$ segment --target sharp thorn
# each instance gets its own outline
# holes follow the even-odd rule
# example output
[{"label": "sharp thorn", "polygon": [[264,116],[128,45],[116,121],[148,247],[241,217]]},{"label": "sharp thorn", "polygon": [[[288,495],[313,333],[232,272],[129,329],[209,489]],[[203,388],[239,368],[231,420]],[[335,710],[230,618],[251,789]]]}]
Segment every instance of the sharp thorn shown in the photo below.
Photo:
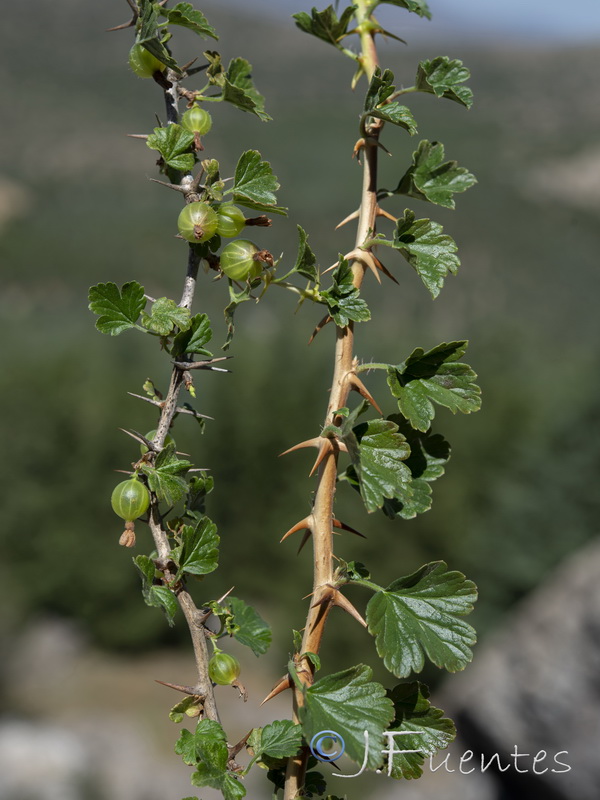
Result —
[{"label": "sharp thorn", "polygon": [[387,211],[379,206],[377,208],[377,216],[382,216],[396,223],[398,220],[397,218]]},{"label": "sharp thorn", "polygon": [[322,438],[319,447],[319,452],[311,470],[309,476],[310,478],[314,474],[320,465],[327,456],[334,451],[334,446],[331,440],[327,438]]},{"label": "sharp thorn", "polygon": [[282,542],[294,533],[298,531],[307,529],[311,530],[311,520],[307,517],[297,523],[288,530],[281,539],[280,543]]},{"label": "sharp thorn", "polygon": [[366,388],[361,380],[354,374],[350,376],[350,384],[352,389],[358,393],[365,399],[383,416],[383,412],[371,394]]},{"label": "sharp thorn", "polygon": [[185,686],[166,682],[156,679],[155,682],[167,687],[188,695],[192,696],[197,695],[196,687]]},{"label": "sharp thorn", "polygon": [[350,214],[338,224],[335,228],[335,231],[353,220],[358,218],[360,213],[358,209]]},{"label": "sharp thorn", "polygon": [[313,532],[309,529],[310,530],[306,530],[304,534],[300,544],[297,551],[297,555],[299,555],[305,545],[308,541],[312,533]]},{"label": "sharp thorn", "polygon": [[378,269],[396,284],[399,285],[399,283],[396,278],[392,275],[382,262],[373,254],[373,258]]},{"label": "sharp thorn", "polygon": [[232,586],[222,597],[217,600],[217,603],[220,604],[229,596],[234,589],[236,587]]},{"label": "sharp thorn", "polygon": [[135,25],[136,21],[136,16],[126,23],[125,23],[106,29],[107,32],[111,32],[126,29]]},{"label": "sharp thorn", "polygon": [[292,683],[291,679],[289,675],[284,675],[280,680],[273,688],[261,703],[263,705],[267,702],[286,690],[292,688]]},{"label": "sharp thorn", "polygon": [[332,321],[332,318],[328,313],[318,324],[315,328],[309,340],[308,345],[310,345],[314,340],[316,336],[328,323]]},{"label": "sharp thorn", "polygon": [[147,140],[148,139],[148,135],[144,134],[127,134],[127,137],[130,138]]},{"label": "sharp thorn", "polygon": [[149,178],[149,180],[165,187],[172,189],[181,193],[186,193],[186,189],[180,185],[165,182],[155,178]]},{"label": "sharp thorn", "polygon": [[347,531],[366,539],[366,536],[355,529],[340,521],[335,518],[332,523],[333,527],[336,528]]},{"label": "sharp thorn", "polygon": [[279,454],[279,456],[283,456],[299,449],[310,447],[319,447],[320,437],[316,437],[302,442],[294,446]]},{"label": "sharp thorn", "polygon": [[333,604],[341,608],[351,615],[354,619],[360,623],[363,627],[367,628],[367,624],[363,618],[354,606],[339,590],[335,589],[333,592],[332,600]]}]

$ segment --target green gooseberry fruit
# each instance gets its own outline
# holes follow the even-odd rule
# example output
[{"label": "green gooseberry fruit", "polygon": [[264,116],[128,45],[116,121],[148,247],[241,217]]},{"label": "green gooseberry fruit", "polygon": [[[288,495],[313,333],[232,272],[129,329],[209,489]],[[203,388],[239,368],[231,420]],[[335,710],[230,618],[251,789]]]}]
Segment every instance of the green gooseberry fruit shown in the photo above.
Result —
[{"label": "green gooseberry fruit", "polygon": [[144,484],[134,477],[117,485],[113,491],[111,497],[111,503],[113,510],[116,514],[127,522],[131,522],[145,513],[148,509],[150,502],[150,496],[148,490]]},{"label": "green gooseberry fruit", "polygon": [[220,236],[228,238],[233,238],[239,235],[245,227],[246,220],[242,211],[237,206],[227,203],[220,206],[217,211],[218,217],[218,221],[217,232]]},{"label": "green gooseberry fruit", "polygon": [[212,117],[208,111],[195,104],[191,109],[187,110],[182,116],[181,121],[181,125],[190,132],[197,133],[202,136],[209,132],[212,126]]},{"label": "green gooseberry fruit", "polygon": [[[152,441],[155,437],[158,429],[154,429],[145,434],[145,438]],[[175,441],[171,435],[167,434],[166,439],[165,437],[164,445],[175,444]],[[141,443],[140,448],[141,456],[148,452],[148,447]]]},{"label": "green gooseberry fruit", "polygon": [[157,72],[163,72],[166,66],[144,47],[140,44],[134,44],[129,53],[129,64],[134,73],[142,78],[151,78]]},{"label": "green gooseberry fruit", "polygon": [[219,685],[231,685],[239,676],[241,669],[239,661],[234,657],[226,653],[218,651],[210,658],[208,670],[210,679],[215,683]]},{"label": "green gooseberry fruit", "polygon": [[194,202],[187,205],[182,209],[177,222],[179,231],[182,237],[188,241],[194,243],[202,243],[207,241],[213,237],[217,231],[218,221],[217,213],[206,202]]},{"label": "green gooseberry fruit", "polygon": [[262,266],[260,262],[254,258],[257,253],[260,252],[258,247],[252,242],[248,240],[240,239],[229,243],[222,250],[220,256],[220,265],[222,270],[225,275],[233,280],[245,280],[257,277],[262,273]]}]

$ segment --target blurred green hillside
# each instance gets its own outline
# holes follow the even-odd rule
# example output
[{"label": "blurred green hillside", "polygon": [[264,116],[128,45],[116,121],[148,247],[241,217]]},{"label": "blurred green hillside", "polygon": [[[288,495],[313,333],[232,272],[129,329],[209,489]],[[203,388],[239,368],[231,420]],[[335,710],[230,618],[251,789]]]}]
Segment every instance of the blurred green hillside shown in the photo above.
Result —
[{"label": "blurred green hillside", "polygon": [[[364,561],[385,580],[409,572],[428,559],[444,558],[480,583],[479,627],[485,632],[562,557],[598,532],[599,416],[600,85],[595,81],[600,49],[559,50],[470,47],[457,53],[436,40],[434,19],[431,46],[384,45],[382,63],[410,86],[419,59],[440,54],[462,58],[472,72],[476,102],[471,112],[429,96],[410,98],[422,137],[445,142],[447,155],[476,173],[480,184],[458,200],[456,213],[411,203],[416,212],[439,219],[461,248],[462,269],[433,304],[413,271],[387,261],[402,285],[366,288],[376,322],[357,333],[357,349],[362,359],[401,361],[415,348],[457,338],[471,339],[469,356],[484,389],[484,409],[472,419],[441,413],[435,423],[455,447],[446,478],[434,487],[434,510],[409,523],[367,516],[346,486],[339,489],[340,515],[369,537],[343,541],[341,555]],[[164,113],[154,82],[138,80],[126,66],[132,31],[103,32],[128,17],[125,2],[36,1],[6,5],[0,96],[5,115],[0,163],[0,221],[2,369],[0,379],[5,435],[0,477],[3,493],[4,594],[0,622],[5,636],[42,612],[75,616],[98,643],[123,649],[154,645],[171,637],[160,614],[143,606],[129,553],[116,545],[121,529],[108,504],[116,473],[136,459],[136,447],[118,428],[149,430],[156,420],[152,407],[127,397],[149,377],[164,388],[170,366],[153,345],[132,333],[113,341],[97,333],[85,299],[89,284],[137,279],[153,297],[180,292],[186,246],[174,237],[180,198],[147,180],[156,175],[154,154],[126,133],[148,133]],[[297,454],[278,460],[277,453],[317,432],[325,409],[333,331],[326,328],[309,349],[306,343],[320,312],[305,305],[294,315],[294,298],[272,289],[259,306],[240,307],[230,375],[206,374],[198,382],[199,410],[214,417],[203,435],[190,419],[178,420],[177,445],[213,471],[217,484],[208,509],[222,533],[224,570],[197,589],[199,599],[230,588],[256,602],[270,622],[301,625],[310,573],[308,548],[296,559],[296,543],[276,544],[283,532],[307,512],[314,483],[307,478],[311,455]],[[232,108],[216,107],[206,153],[221,160],[223,174],[231,174],[242,151],[254,146],[270,161],[282,184],[280,199],[291,213],[254,237],[273,252],[296,256],[295,222],[305,226],[323,268],[351,247],[352,225],[334,233],[334,225],[354,209],[361,173],[351,158],[362,91],[348,88],[353,65],[294,28],[229,12],[221,4],[206,3],[203,10],[221,34],[220,52],[248,57],[274,122],[265,124]],[[216,346],[224,340],[225,286],[206,278],[195,307],[212,316]],[[384,185],[395,185],[418,141],[390,130],[384,140],[397,158],[384,166]],[[182,61],[201,55],[202,42],[181,32]],[[340,621],[328,647],[337,650],[347,623]],[[373,377],[373,394],[384,397],[383,388]],[[141,532],[142,547],[149,549],[149,534]]]}]

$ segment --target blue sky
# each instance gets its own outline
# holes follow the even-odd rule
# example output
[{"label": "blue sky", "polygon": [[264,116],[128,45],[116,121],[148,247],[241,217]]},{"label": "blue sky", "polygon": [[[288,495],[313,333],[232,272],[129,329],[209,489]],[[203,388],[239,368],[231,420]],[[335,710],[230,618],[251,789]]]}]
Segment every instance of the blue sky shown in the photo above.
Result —
[{"label": "blue sky", "polygon": [[[597,41],[600,45],[600,0],[579,0],[568,2],[564,0],[428,0],[433,16],[433,22],[420,21],[415,15],[405,16],[405,30],[411,34],[425,32],[428,37],[432,35],[477,37],[483,39],[523,40],[560,42]],[[309,11],[315,5],[321,10],[333,0],[252,0],[252,5],[264,8],[268,12],[284,15],[303,10]],[[397,9],[387,8],[379,14],[382,21],[392,12],[398,24]],[[243,5],[247,5],[251,0],[244,0]]]}]

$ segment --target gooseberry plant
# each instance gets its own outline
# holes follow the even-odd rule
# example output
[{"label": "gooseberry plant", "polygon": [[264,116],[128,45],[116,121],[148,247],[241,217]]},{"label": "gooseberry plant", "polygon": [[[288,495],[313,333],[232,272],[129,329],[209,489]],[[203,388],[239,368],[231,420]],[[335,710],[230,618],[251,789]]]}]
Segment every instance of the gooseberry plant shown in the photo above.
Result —
[{"label": "gooseberry plant", "polygon": [[[393,5],[425,19],[431,16],[425,0],[357,0],[340,12],[332,7],[295,14],[296,27],[334,47],[354,63],[353,89],[366,79],[354,155],[364,172],[358,206],[340,225],[358,221],[354,248],[322,271],[300,225],[297,255],[285,268],[267,249],[242,236],[247,227],[265,228],[287,211],[277,204],[278,181],[258,150],[245,150],[237,161],[232,178],[221,178],[221,166],[206,150],[214,103],[228,102],[264,121],[270,120],[246,59],[237,56],[226,67],[217,51],[207,49],[201,64],[176,60],[171,38],[179,25],[208,40],[219,38],[203,13],[186,2],[127,0],[134,18],[116,28],[135,30],[128,63],[138,76],[156,81],[166,101],[166,121],[141,138],[158,156],[161,184],[181,194],[183,208],[174,224],[188,251],[181,299],[150,298],[138,282],[98,284],[90,289],[90,308],[102,333],[116,335],[132,329],[154,338],[172,363],[171,382],[163,395],[149,379],[140,398],[156,406],[159,416],[155,431],[126,431],[142,446],[129,475],[112,493],[113,510],[127,523],[120,544],[135,547],[134,520],[141,518],[152,532],[153,552],[135,557],[146,604],[163,609],[171,625],[180,607],[190,630],[197,672],[195,686],[167,684],[185,695],[169,712],[173,721],[196,720],[194,730],[182,729],[175,750],[192,769],[192,785],[218,789],[227,800],[245,796],[244,778],[255,763],[266,769],[273,798],[323,797],[336,800],[316,762],[332,760],[322,746],[324,732],[344,746],[346,754],[365,770],[385,770],[393,778],[419,778],[425,757],[447,746],[455,734],[454,724],[429,702],[429,690],[420,680],[404,680],[423,670],[425,659],[453,673],[470,662],[476,633],[463,619],[477,597],[474,584],[439,560],[383,586],[374,581],[365,565],[333,554],[333,531],[358,532],[335,515],[334,502],[337,486],[345,484],[360,494],[367,511],[407,521],[431,508],[431,483],[442,476],[451,451],[445,438],[431,428],[437,405],[466,414],[480,409],[480,393],[473,370],[462,361],[467,341],[444,342],[426,351],[418,346],[396,363],[361,363],[354,350],[355,327],[372,319],[360,289],[367,276],[399,282],[379,256],[384,248],[412,268],[434,298],[459,265],[456,245],[438,223],[409,210],[389,210],[402,197],[454,209],[454,196],[475,184],[474,176],[454,161],[446,161],[443,144],[421,140],[392,190],[379,186],[378,163],[384,129],[415,136],[418,122],[399,98],[420,91],[470,107],[469,73],[460,61],[443,56],[420,62],[413,86],[397,88],[393,73],[379,65],[376,41],[380,33],[396,39],[373,16],[378,6]],[[316,447],[316,482],[310,514],[292,526],[281,541],[302,530],[301,547],[313,536],[313,584],[302,634],[296,630],[285,674],[266,698],[291,690],[291,718],[252,728],[240,742],[230,743],[217,708],[215,686],[234,685],[246,700],[239,660],[225,650],[231,636],[261,656],[272,641],[269,626],[251,606],[229,593],[195,602],[188,585],[217,569],[220,543],[216,527],[204,509],[214,483],[207,469],[195,469],[170,433],[182,413],[204,420],[192,404],[179,399],[185,390],[195,399],[198,374],[223,371],[222,359],[207,349],[213,335],[207,314],[191,313],[201,265],[227,288],[225,349],[232,344],[235,308],[250,298],[260,299],[274,285],[322,308],[313,336],[331,323],[335,340],[333,378],[323,428],[288,451]],[[372,669],[363,663],[317,679],[321,666],[319,654],[328,619],[335,606],[346,612],[372,635],[376,652],[391,675],[403,681],[387,688],[372,679]],[[363,381],[374,370],[384,370],[394,411],[386,416]],[[343,593],[349,584],[370,592],[364,616]],[[402,734],[402,747],[388,748],[384,765],[384,743],[388,735]],[[358,404],[350,402],[351,392],[359,394]]]}]

